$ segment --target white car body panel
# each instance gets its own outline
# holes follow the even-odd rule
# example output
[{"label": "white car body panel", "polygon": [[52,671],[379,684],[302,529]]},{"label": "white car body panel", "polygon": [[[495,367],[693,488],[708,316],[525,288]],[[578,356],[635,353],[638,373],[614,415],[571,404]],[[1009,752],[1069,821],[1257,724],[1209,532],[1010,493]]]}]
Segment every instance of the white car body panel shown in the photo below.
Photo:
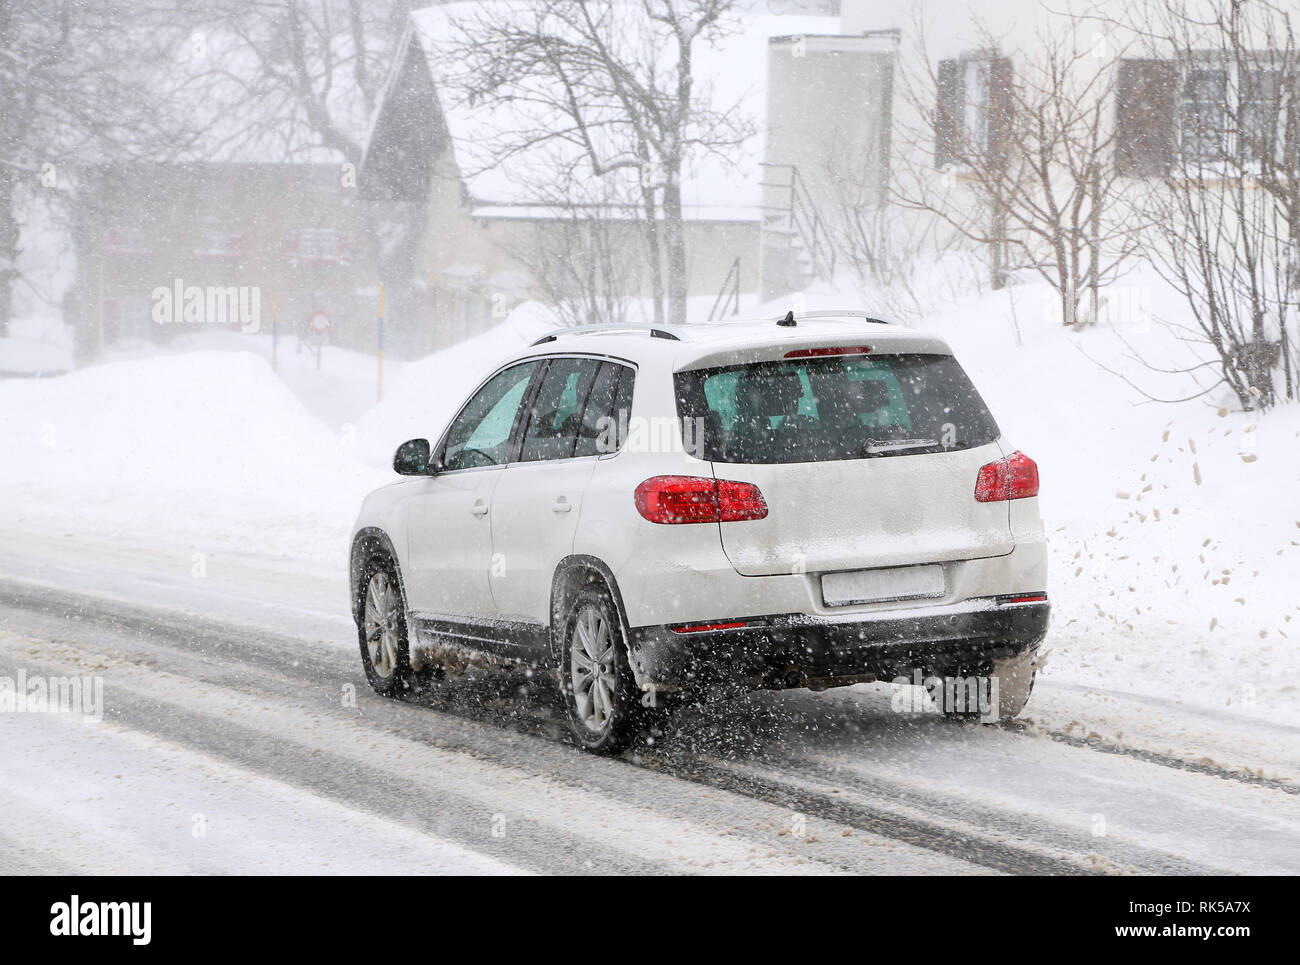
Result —
[{"label": "white car body panel", "polygon": [[500,619],[543,624],[548,623],[552,577],[558,562],[572,553],[588,483],[599,459],[591,456],[560,460],[519,463],[509,466],[496,490],[491,515],[492,538],[490,576],[495,615]]},{"label": "white car body panel", "polygon": [[494,495],[504,478],[505,467],[483,467],[413,479],[411,496],[406,509],[406,552],[408,561],[404,571],[408,608],[431,613],[470,616],[491,612],[494,606],[489,574],[493,553],[491,511]]}]

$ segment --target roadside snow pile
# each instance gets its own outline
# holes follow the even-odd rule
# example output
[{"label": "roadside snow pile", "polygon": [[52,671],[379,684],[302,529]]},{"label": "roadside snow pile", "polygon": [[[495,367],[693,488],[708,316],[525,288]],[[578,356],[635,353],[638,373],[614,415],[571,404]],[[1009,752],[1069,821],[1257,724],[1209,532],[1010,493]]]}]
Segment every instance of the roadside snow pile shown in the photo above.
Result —
[{"label": "roadside snow pile", "polygon": [[346,533],[364,493],[384,479],[358,464],[336,436],[308,412],[263,359],[251,353],[204,351],[158,358],[106,363],[52,379],[0,381],[0,407],[5,419],[4,459],[0,466],[0,484],[5,492],[0,524],[41,522],[72,532],[123,532],[134,538],[178,538],[275,554],[318,556],[345,553]]},{"label": "roadside snow pile", "polygon": [[556,325],[551,314],[538,304],[525,304],[490,332],[416,362],[390,365],[391,387],[383,402],[347,424],[361,393],[374,393],[375,359],[337,349],[317,373],[313,361],[281,346],[281,372],[271,371],[268,343],[237,336],[194,343],[214,346],[150,357],[119,358],[66,375],[40,380],[0,380],[0,412],[5,413],[0,445],[0,525],[155,541],[184,541],[198,550],[220,548],[330,562],[345,559],[347,534],[367,491],[395,479],[389,466],[397,444],[416,435],[436,437],[463,397],[501,359]]},{"label": "roadside snow pile", "polygon": [[7,375],[44,376],[70,371],[74,366],[74,349],[71,328],[55,317],[29,317],[10,320],[8,334],[0,338],[0,377]]},{"label": "roadside snow pile", "polygon": [[[327,344],[320,347],[319,363],[316,346],[291,335],[279,335],[274,372],[299,398],[309,411],[339,435],[352,434],[357,416],[375,404],[377,361],[374,353]],[[265,359],[269,366],[273,356],[273,341],[265,334],[249,334],[232,331],[207,330],[175,336],[165,345],[138,343],[130,348],[115,347],[103,361],[110,362],[207,351],[248,352]],[[404,362],[387,358],[384,368],[386,379],[396,379]]]}]

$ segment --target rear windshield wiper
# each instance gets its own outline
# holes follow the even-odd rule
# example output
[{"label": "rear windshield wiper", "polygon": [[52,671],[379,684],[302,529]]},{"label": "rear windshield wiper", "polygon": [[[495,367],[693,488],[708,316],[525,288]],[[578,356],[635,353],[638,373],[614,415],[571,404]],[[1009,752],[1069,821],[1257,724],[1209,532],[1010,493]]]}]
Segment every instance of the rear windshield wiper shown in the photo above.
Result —
[{"label": "rear windshield wiper", "polygon": [[863,451],[866,456],[881,456],[921,449],[936,449],[941,447],[937,440],[925,439],[899,439],[897,440],[869,440],[865,445]]}]

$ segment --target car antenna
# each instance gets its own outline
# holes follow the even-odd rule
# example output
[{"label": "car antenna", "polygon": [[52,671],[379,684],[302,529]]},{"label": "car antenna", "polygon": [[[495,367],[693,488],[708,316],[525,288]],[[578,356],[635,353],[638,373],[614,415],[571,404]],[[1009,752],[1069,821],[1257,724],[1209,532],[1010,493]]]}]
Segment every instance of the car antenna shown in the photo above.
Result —
[{"label": "car antenna", "polygon": [[777,321],[777,325],[784,327],[793,327],[797,325],[792,308],[783,318]]}]

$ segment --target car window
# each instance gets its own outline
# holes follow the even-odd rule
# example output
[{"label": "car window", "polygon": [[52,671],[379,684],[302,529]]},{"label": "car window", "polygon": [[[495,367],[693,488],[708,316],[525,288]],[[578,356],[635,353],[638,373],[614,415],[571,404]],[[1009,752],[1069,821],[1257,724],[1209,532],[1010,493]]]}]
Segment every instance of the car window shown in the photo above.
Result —
[{"label": "car window", "polygon": [[597,359],[557,358],[549,362],[537,392],[531,404],[519,461],[536,461],[573,457],[584,406],[601,364]]},{"label": "car window", "polygon": [[[632,368],[613,362],[603,362],[587,398],[580,425],[575,454],[581,456],[615,452],[620,448],[627,430],[628,418],[627,408],[630,404],[630,396],[634,375]],[[620,391],[626,382],[627,394],[623,417],[619,416]]]},{"label": "car window", "polygon": [[615,398],[614,413],[619,429],[619,434],[616,440],[615,449],[622,447],[630,418],[633,400],[634,386],[636,375],[635,369],[625,366],[621,366],[620,379]]},{"label": "car window", "polygon": [[447,433],[442,465],[447,470],[452,470],[499,464],[508,460],[511,431],[526,390],[538,363],[534,360],[507,368],[488,381],[470,400],[453,421]]},{"label": "car window", "polygon": [[865,357],[831,356],[682,372],[675,376],[679,416],[699,420],[703,428],[703,458],[722,462],[778,463],[823,461],[912,454],[970,448],[994,441],[1000,432],[979,395],[955,359],[945,355],[899,354]]}]

